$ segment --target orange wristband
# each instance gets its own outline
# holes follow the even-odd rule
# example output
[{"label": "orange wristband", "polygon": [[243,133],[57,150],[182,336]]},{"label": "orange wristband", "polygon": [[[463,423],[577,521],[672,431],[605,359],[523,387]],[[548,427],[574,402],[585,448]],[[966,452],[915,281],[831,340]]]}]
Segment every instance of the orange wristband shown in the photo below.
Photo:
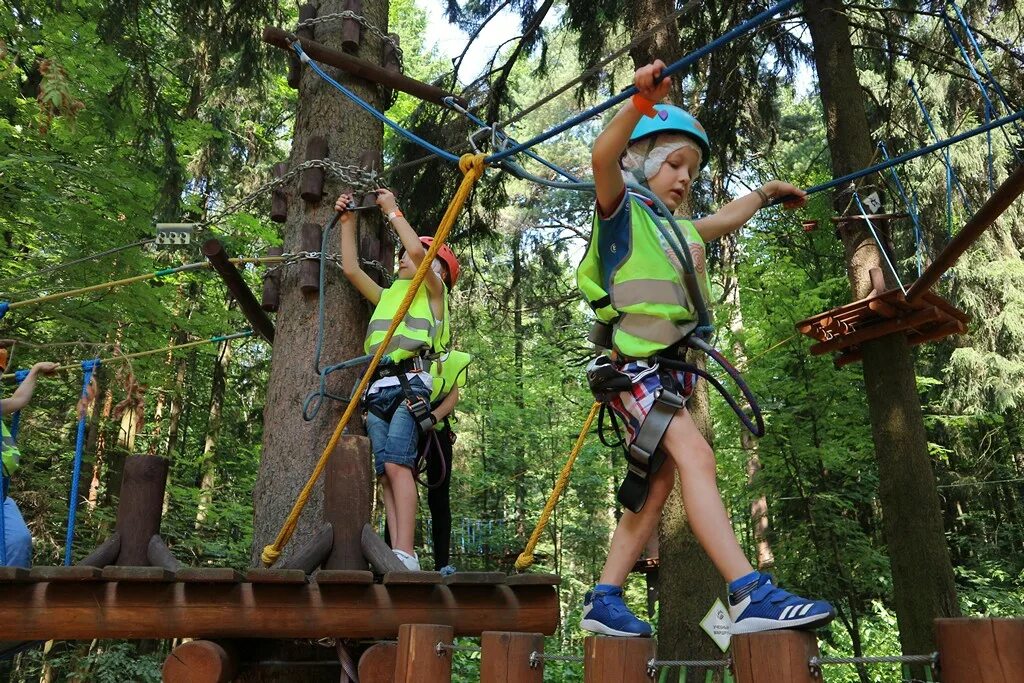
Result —
[{"label": "orange wristband", "polygon": [[655,103],[648,99],[637,93],[632,96],[631,101],[638,111],[647,117],[653,118],[657,113],[654,107]]}]

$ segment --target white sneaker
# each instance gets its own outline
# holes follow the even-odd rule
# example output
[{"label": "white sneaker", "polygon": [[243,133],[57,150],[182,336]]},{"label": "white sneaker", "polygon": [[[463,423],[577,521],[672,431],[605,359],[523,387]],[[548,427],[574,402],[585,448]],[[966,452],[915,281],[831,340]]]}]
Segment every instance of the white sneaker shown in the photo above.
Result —
[{"label": "white sneaker", "polygon": [[417,556],[414,551],[411,555],[401,550],[393,549],[393,552],[409,571],[420,571],[420,565]]}]

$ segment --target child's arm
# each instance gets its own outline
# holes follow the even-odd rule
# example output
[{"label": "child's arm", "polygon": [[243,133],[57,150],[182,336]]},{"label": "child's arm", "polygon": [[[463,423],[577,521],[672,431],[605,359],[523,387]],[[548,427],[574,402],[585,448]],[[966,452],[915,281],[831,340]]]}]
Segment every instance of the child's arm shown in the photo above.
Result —
[{"label": "child's arm", "polygon": [[459,387],[455,386],[445,397],[437,407],[432,410],[433,415],[435,419],[435,423],[442,421],[446,417],[453,411],[459,400]]},{"label": "child's arm", "polygon": [[339,196],[334,209],[341,214],[340,220],[341,226],[341,252],[343,273],[350,282],[371,304],[376,305],[379,301],[383,288],[374,281],[361,267],[359,262],[357,240],[356,236],[358,223],[356,214],[348,209],[353,197],[347,193]]},{"label": "child's arm", "polygon": [[[395,195],[389,190],[385,188],[377,189],[377,197],[376,202],[392,225],[410,259],[418,269],[422,262],[426,252],[417,234],[398,207]],[[426,276],[424,281],[428,290],[432,310],[436,319],[442,319],[444,308],[443,300],[444,286],[442,281],[433,268],[428,268]]]},{"label": "child's arm", "polygon": [[784,181],[773,180],[753,192],[729,202],[716,213],[694,221],[694,225],[703,240],[709,242],[737,230],[749,220],[755,213],[777,197],[791,195],[794,199],[782,203],[785,209],[796,209],[806,204],[806,192]]},{"label": "child's arm", "polygon": [[29,403],[35,390],[39,373],[48,376],[56,373],[58,365],[52,362],[41,362],[35,364],[11,397],[4,399],[0,402],[0,410],[5,415],[9,415],[22,409]]},{"label": "child's arm", "polygon": [[[630,101],[623,105],[595,141],[592,151],[592,164],[598,208],[604,216],[614,209],[624,190],[624,183],[620,172],[619,159],[629,143],[629,138],[634,128],[644,114]],[[671,79],[667,77],[655,83],[665,65],[660,59],[642,68],[635,72],[634,81],[641,97],[653,103],[657,103],[667,95],[671,87]]]}]

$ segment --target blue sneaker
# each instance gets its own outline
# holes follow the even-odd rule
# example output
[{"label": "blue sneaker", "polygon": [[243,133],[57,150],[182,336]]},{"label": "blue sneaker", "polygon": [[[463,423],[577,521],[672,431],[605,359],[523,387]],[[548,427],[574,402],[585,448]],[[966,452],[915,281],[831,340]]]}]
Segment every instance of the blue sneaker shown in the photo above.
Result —
[{"label": "blue sneaker", "polygon": [[634,616],[622,600],[623,592],[619,586],[599,584],[585,595],[585,602],[580,627],[587,631],[608,636],[629,637],[650,637],[652,633],[652,626]]},{"label": "blue sneaker", "polygon": [[772,575],[755,573],[734,582],[730,585],[729,612],[732,620],[731,631],[733,635],[781,629],[813,629],[831,622],[835,616],[835,609],[827,601],[809,600],[790,593],[774,585]]},{"label": "blue sneaker", "polygon": [[450,564],[443,567],[439,570],[442,577],[449,576],[456,573],[457,568]]}]

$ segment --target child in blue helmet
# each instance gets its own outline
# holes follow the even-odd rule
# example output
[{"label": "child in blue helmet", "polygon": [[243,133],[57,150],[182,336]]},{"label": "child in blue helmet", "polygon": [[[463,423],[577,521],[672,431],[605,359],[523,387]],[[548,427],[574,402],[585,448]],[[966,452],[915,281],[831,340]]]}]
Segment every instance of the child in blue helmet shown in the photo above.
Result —
[{"label": "child in blue helmet", "polygon": [[[626,181],[645,185],[673,212],[686,202],[694,180],[708,160],[710,147],[706,132],[695,118],[675,105],[654,105],[669,93],[670,79],[657,80],[665,64],[658,60],[634,73],[639,95],[622,107],[595,141],[592,158],[597,204],[592,236],[577,275],[578,284],[600,320],[607,323],[609,354],[603,362],[613,368],[618,381],[603,397],[626,428],[626,446],[635,447],[639,439],[651,447],[643,494],[623,501],[627,508],[619,522],[598,584],[586,595],[581,626],[586,630],[611,636],[648,636],[652,628],[632,614],[622,600],[622,585],[650,535],[655,532],[677,471],[691,529],[729,586],[729,606],[733,633],[822,626],[834,618],[834,608],[826,602],[803,599],[774,586],[771,576],[754,571],[738,544],[717,487],[715,455],[684,405],[695,384],[691,374],[659,367],[659,359],[679,353],[680,342],[696,327],[693,302],[688,300],[687,274],[667,239],[688,247],[698,285],[707,301],[708,282],[703,244],[737,230],[775,197],[792,197],[786,208],[803,206],[805,193],[789,183],[774,180],[697,221],[678,221],[685,234],[668,236],[657,228],[658,218],[641,196],[627,192]],[[641,438],[646,423],[661,424],[660,430]]]}]

